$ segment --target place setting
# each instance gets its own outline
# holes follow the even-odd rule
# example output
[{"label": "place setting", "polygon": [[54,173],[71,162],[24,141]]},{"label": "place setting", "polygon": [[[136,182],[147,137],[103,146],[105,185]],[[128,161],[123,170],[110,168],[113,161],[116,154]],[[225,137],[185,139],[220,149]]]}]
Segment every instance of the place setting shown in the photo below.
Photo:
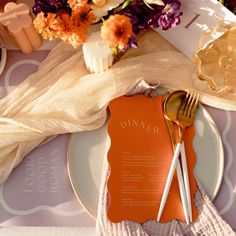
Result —
[{"label": "place setting", "polygon": [[[227,1],[221,3],[214,0],[199,3],[174,0],[137,0],[131,1],[95,0],[91,1],[69,0],[12,1],[7,0],[0,4],[0,47],[1,51],[0,74],[1,78],[0,87],[0,216],[0,233],[9,231],[16,226],[24,226],[24,233],[31,230],[48,230],[48,235],[55,235],[62,226],[63,235],[75,234],[102,235],[235,235],[236,226],[232,217],[236,207],[234,199],[236,178],[233,172],[235,147],[234,142],[236,99],[235,67],[236,59],[236,27],[235,6]],[[209,17],[209,11],[214,11],[214,17]],[[185,34],[186,42],[182,42]],[[19,196],[18,202],[14,196]]]},{"label": "place setting", "polygon": [[[106,158],[110,143],[109,136],[107,130],[108,122],[104,126],[97,130],[93,131],[75,134],[71,137],[67,155],[68,155],[68,170],[72,184],[74,190],[81,202],[93,217],[97,217],[97,210],[99,195],[99,188],[101,179],[103,163]],[[218,192],[223,178],[224,160],[224,156],[222,143],[218,129],[216,125],[207,111],[202,105],[199,105],[198,111],[197,111],[194,123],[196,124],[196,131],[193,141],[193,146],[197,156],[196,165],[194,168],[194,173],[202,184],[205,190],[213,201]],[[212,147],[210,155],[207,150],[209,145]],[[179,91],[181,96],[184,91]],[[168,117],[167,119],[166,123],[169,123]],[[124,122],[124,126],[129,125]],[[81,156],[77,154],[81,152]],[[92,186],[92,188],[88,188],[88,186]],[[99,155],[103,158],[98,158]],[[209,171],[212,173],[209,175]],[[208,167],[212,168],[209,170]]]}]

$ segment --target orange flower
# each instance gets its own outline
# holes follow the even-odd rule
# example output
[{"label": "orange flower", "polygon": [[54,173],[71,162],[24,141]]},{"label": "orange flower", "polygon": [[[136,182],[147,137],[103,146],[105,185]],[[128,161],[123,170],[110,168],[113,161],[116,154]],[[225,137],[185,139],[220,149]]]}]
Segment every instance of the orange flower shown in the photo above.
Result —
[{"label": "orange flower", "polygon": [[81,6],[77,8],[76,9],[73,13],[71,17],[71,25],[76,26],[80,25],[86,28],[88,28],[94,21],[96,19],[94,15],[90,10],[90,6],[87,4],[83,5],[85,6]]},{"label": "orange flower", "polygon": [[129,39],[132,35],[132,25],[129,18],[128,17],[123,15],[115,14],[116,15],[111,15],[103,24],[101,28],[101,34],[102,38],[103,38],[109,42],[112,47],[118,47],[119,49],[123,49],[127,44],[129,40]]},{"label": "orange flower", "polygon": [[91,11],[89,6],[86,2],[83,6],[80,6],[73,10],[71,15],[67,12],[61,12],[58,16],[57,14],[49,13],[45,17],[44,13],[38,13],[34,21],[34,25],[37,31],[41,34],[44,39],[48,39],[50,40],[58,38],[62,39],[65,42],[70,44],[76,48],[81,44],[85,42],[88,28],[94,21],[95,17]]},{"label": "orange flower", "polygon": [[61,38],[64,42],[69,44],[73,46],[74,48],[78,48],[77,47],[85,42],[86,34],[86,30],[85,30],[82,28],[78,28],[78,30],[74,32],[70,31],[64,33]]},{"label": "orange flower", "polygon": [[[56,15],[57,14],[49,13],[47,17],[47,23],[51,30],[58,31],[64,31],[66,27],[66,23],[65,21],[61,19],[62,18]],[[66,13],[61,13],[65,15],[69,15],[69,14],[65,12]]]},{"label": "orange flower", "polygon": [[65,11],[65,12],[60,13],[60,17],[63,21],[64,23],[65,21],[66,26],[68,24],[70,20],[70,16],[68,12]]},{"label": "orange flower", "polygon": [[84,4],[86,5],[79,7],[74,11],[73,12],[70,18],[69,24],[68,25],[70,33],[65,41],[71,44],[72,46],[76,47],[81,44],[85,42],[87,33],[87,30],[92,23],[94,22],[95,18],[96,17],[92,14],[90,10],[90,6],[88,4]]},{"label": "orange flower", "polygon": [[74,10],[78,8],[87,4],[87,0],[68,0],[68,3],[71,9]]},{"label": "orange flower", "polygon": [[44,39],[47,39],[52,40],[59,37],[59,32],[60,32],[64,31],[66,26],[65,25],[63,20],[61,20],[61,18],[52,13],[48,13],[47,17],[44,16],[44,13],[40,12],[42,13],[37,14],[37,16],[34,20],[34,26],[39,33],[41,34]]}]

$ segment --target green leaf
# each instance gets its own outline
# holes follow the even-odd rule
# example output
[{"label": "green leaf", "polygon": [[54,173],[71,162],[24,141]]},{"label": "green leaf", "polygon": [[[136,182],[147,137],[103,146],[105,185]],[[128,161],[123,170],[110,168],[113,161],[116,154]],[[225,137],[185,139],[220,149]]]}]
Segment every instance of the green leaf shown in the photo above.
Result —
[{"label": "green leaf", "polygon": [[118,47],[111,47],[112,52],[113,56],[116,56],[119,52],[119,51]]}]

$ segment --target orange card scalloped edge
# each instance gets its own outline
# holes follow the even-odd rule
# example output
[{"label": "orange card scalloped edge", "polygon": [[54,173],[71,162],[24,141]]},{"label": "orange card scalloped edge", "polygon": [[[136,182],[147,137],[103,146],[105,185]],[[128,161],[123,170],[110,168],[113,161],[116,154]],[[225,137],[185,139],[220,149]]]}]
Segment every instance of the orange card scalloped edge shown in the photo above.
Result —
[{"label": "orange card scalloped edge", "polygon": [[[163,113],[162,106],[163,97],[159,96],[154,98],[149,98],[142,95],[138,95],[131,97],[120,97],[112,101],[109,105],[111,115],[107,130],[111,140],[111,145],[108,154],[108,160],[111,171],[107,185],[110,196],[110,201],[108,205],[107,214],[109,220],[116,223],[125,220],[131,220],[140,223],[150,220],[156,220],[163,191],[173,154],[170,137]],[[168,198],[166,204],[161,220],[162,223],[177,219],[185,221],[179,190],[177,178],[175,173]],[[197,187],[193,173],[196,157],[192,145],[195,132],[193,125],[186,130],[184,139],[188,165],[192,206],[193,216],[195,220],[197,216],[197,210],[194,203],[194,197]]]}]

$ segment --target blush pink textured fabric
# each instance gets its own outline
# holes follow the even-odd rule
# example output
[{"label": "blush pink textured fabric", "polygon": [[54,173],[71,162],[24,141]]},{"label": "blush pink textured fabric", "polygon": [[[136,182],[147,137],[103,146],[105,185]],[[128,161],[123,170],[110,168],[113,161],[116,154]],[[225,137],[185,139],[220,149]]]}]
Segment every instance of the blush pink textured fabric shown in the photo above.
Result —
[{"label": "blush pink textured fabric", "polygon": [[213,204],[200,185],[198,183],[198,190],[195,196],[195,203],[199,211],[199,216],[197,220],[188,226],[188,225],[179,221],[172,221],[166,224],[162,224],[155,221],[150,221],[140,224],[130,221],[126,220],[119,223],[113,223],[108,220],[106,212],[108,197],[106,184],[109,176],[109,166],[106,159],[104,159],[103,173],[101,181],[100,192],[96,230],[98,236],[167,236],[171,235],[176,236],[180,236],[184,235],[189,236],[193,235],[226,236],[231,236],[236,235],[231,228],[218,214]]}]

